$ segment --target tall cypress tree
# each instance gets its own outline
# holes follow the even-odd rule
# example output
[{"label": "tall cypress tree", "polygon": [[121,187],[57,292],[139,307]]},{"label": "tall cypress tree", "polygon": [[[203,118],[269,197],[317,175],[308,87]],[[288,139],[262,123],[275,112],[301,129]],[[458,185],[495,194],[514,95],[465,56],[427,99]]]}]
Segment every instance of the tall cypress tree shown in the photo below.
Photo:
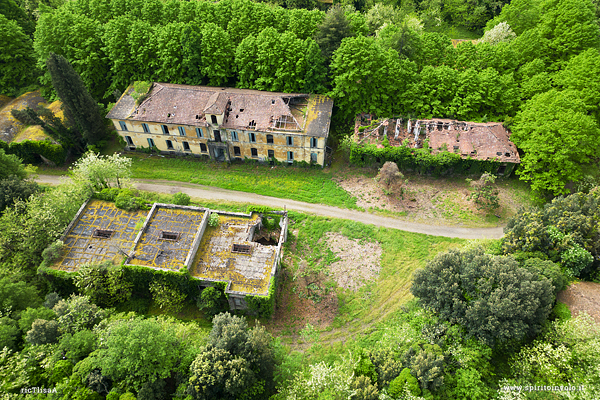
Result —
[{"label": "tall cypress tree", "polygon": [[51,52],[47,60],[47,66],[51,76],[52,84],[63,104],[62,107],[66,117],[82,134],[88,144],[94,144],[103,139],[106,135],[105,121],[100,112],[98,105],[91,96],[80,77],[70,64],[63,56],[57,55]]}]

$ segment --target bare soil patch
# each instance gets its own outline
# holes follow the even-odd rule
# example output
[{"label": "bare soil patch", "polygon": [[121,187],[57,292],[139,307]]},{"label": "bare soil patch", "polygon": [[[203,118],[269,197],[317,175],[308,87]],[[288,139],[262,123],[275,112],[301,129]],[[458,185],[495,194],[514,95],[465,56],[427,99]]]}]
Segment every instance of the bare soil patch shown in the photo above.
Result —
[{"label": "bare soil patch", "polygon": [[412,221],[436,225],[473,226],[498,226],[504,224],[510,216],[514,215],[525,202],[522,197],[516,196],[512,187],[505,181],[498,181],[496,186],[499,190],[500,207],[491,213],[478,209],[474,203],[467,198],[471,192],[469,185],[464,178],[438,178],[415,175],[408,175],[400,183],[393,185],[388,189],[373,176],[357,173],[357,171],[347,171],[336,175],[335,179],[341,187],[357,198],[357,205],[369,211],[391,213],[398,217]]},{"label": "bare soil patch", "polygon": [[368,242],[362,243],[356,239],[350,239],[338,233],[328,232],[326,236],[327,243],[330,249],[335,253],[339,260],[333,263],[329,266],[329,270],[338,286],[345,289],[356,291],[368,282],[377,278],[381,269],[380,263],[382,252],[381,246],[377,243]]},{"label": "bare soil patch", "polygon": [[280,335],[289,335],[298,340],[298,332],[308,323],[319,329],[325,328],[329,326],[337,314],[338,308],[338,300],[335,291],[330,291],[321,295],[318,302],[305,296],[298,294],[309,292],[307,280],[304,278],[293,279],[293,275],[287,268],[283,268],[279,280],[279,285],[276,302],[276,308],[273,319],[266,324],[271,332]]},{"label": "bare soil patch", "polygon": [[557,299],[568,306],[573,316],[577,316],[580,312],[585,312],[591,316],[596,322],[600,324],[600,284],[592,282],[579,282],[569,286],[558,294]]}]

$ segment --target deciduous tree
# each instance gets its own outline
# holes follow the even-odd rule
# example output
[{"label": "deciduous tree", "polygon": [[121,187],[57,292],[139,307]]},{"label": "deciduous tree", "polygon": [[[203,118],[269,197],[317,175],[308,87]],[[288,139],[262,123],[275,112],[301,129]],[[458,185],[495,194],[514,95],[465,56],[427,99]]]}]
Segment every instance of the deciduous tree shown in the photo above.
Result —
[{"label": "deciduous tree", "polygon": [[16,95],[21,88],[34,83],[37,72],[33,55],[33,45],[31,40],[23,31],[16,21],[10,20],[0,13],[0,94],[12,95]]},{"label": "deciduous tree", "polygon": [[97,362],[103,374],[115,381],[123,382],[127,386],[139,391],[146,382],[153,382],[159,379],[163,379],[171,376],[181,360],[181,345],[178,339],[168,331],[161,329],[160,325],[153,319],[136,319],[127,321],[120,321],[111,325],[101,333],[102,345],[98,351]]},{"label": "deciduous tree", "polygon": [[124,188],[128,186],[131,173],[130,169],[132,161],[131,159],[118,154],[114,154],[110,156],[103,156],[91,151],[80,158],[71,168],[71,176],[73,180],[82,184],[94,191],[100,191],[107,188],[113,187]]},{"label": "deciduous tree", "polygon": [[584,175],[583,170],[600,152],[600,143],[597,139],[600,133],[597,122],[587,114],[587,107],[577,92],[552,90],[537,95],[527,102],[523,108],[517,115],[511,139],[525,154],[521,160],[521,169],[517,172],[523,180],[530,182],[533,190],[540,192],[548,192],[555,195],[569,193],[566,183],[579,181]]},{"label": "deciduous tree", "polygon": [[350,119],[360,112],[369,112],[378,115],[390,115],[404,110],[404,105],[411,100],[410,92],[414,79],[414,71],[409,61],[400,63],[397,52],[392,49],[384,50],[375,38],[360,36],[358,37],[345,39],[340,47],[335,51],[331,65],[334,77],[332,90],[329,95],[333,97],[345,116]]},{"label": "deciduous tree", "polygon": [[519,267],[518,263],[511,257],[496,257],[484,254],[482,249],[464,250],[453,250],[439,255],[424,268],[415,272],[414,279],[411,291],[423,306],[436,312],[441,320],[462,326],[469,337],[477,337],[491,346],[498,347],[514,340],[518,341],[527,337],[532,337],[540,330],[550,311],[554,299],[552,285],[548,280]]}]

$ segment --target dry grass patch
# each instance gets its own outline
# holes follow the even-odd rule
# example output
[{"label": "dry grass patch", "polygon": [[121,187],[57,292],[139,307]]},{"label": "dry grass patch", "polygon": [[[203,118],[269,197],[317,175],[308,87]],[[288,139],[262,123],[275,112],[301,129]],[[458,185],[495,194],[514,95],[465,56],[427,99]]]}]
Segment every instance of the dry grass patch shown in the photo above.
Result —
[{"label": "dry grass patch", "polygon": [[357,239],[350,239],[336,232],[329,232],[325,234],[328,247],[335,253],[339,260],[333,263],[329,267],[329,271],[335,281],[340,288],[356,291],[370,281],[376,280],[381,269],[381,261],[382,249],[379,243],[367,242],[362,242]]}]

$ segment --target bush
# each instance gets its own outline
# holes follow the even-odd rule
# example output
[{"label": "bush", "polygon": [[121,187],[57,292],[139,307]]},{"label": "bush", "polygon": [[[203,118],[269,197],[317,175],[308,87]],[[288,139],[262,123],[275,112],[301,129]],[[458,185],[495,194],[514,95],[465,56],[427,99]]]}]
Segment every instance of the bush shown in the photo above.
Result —
[{"label": "bush", "polygon": [[572,315],[570,310],[567,305],[563,303],[558,301],[554,307],[552,311],[553,316],[557,319],[562,320],[566,320],[571,319]]},{"label": "bush", "polygon": [[159,307],[167,312],[179,312],[183,308],[186,295],[181,291],[177,285],[162,278],[156,278],[150,285],[150,292],[152,293],[152,297],[154,301]]},{"label": "bush", "polygon": [[218,213],[214,212],[213,211],[210,215],[208,225],[212,227],[214,227],[218,226],[219,222],[219,217]]},{"label": "bush", "polygon": [[129,211],[136,211],[140,209],[144,208],[144,203],[141,198],[135,196],[131,190],[125,189],[118,194],[115,199],[115,207]]},{"label": "bush", "polygon": [[190,196],[184,193],[180,192],[173,194],[173,203],[177,205],[186,206],[190,204]]},{"label": "bush", "polygon": [[39,187],[37,183],[26,180],[23,180],[17,176],[12,175],[8,177],[0,180],[0,213],[12,205],[18,200],[25,201],[32,195],[39,191]]},{"label": "bush", "polygon": [[213,287],[205,287],[202,291],[200,296],[197,301],[197,305],[200,309],[205,311],[206,315],[211,318],[213,317],[222,311],[224,311],[226,302],[222,292],[217,289]]},{"label": "bush", "polygon": [[95,197],[101,200],[109,201],[114,202],[121,191],[119,188],[106,188],[98,192],[95,193]]},{"label": "bush", "polygon": [[49,343],[53,343],[57,342],[60,336],[59,327],[59,323],[54,320],[47,321],[46,320],[39,319],[34,321],[31,328],[27,333],[26,337],[26,341],[34,345],[40,345]]},{"label": "bush", "polygon": [[560,266],[549,260],[542,260],[538,258],[529,258],[524,261],[523,266],[526,269],[550,280],[553,286],[555,296],[562,290],[565,288],[567,282],[560,268]]},{"label": "bush", "polygon": [[467,180],[471,185],[473,190],[471,194],[469,195],[468,200],[474,200],[478,209],[484,209],[490,212],[496,209],[500,206],[499,201],[499,190],[492,185],[495,183],[496,177],[488,172],[482,174],[479,180],[475,181]]},{"label": "bush", "polygon": [[556,198],[542,208],[536,208],[528,210],[521,210],[508,221],[503,240],[503,248],[505,253],[542,253],[543,256],[533,255],[539,258],[546,258],[556,263],[560,262],[573,275],[582,277],[589,273],[593,274],[600,264],[600,208],[600,192],[592,191],[588,194],[576,193],[569,196]]},{"label": "bush", "polygon": [[100,264],[87,264],[81,265],[74,278],[74,283],[82,294],[90,297],[91,301],[103,307],[112,306],[115,304],[127,301],[131,297],[133,285],[125,279],[125,275],[123,269],[114,265],[110,262],[105,262]]},{"label": "bush", "polygon": [[418,149],[413,149],[406,146],[394,146],[379,148],[373,144],[368,145],[351,143],[350,160],[351,163],[360,166],[381,165],[387,161],[391,161],[396,163],[400,170],[407,171],[411,170],[421,173],[432,173],[436,175],[454,173],[471,174],[496,171],[500,164],[496,161],[482,161],[468,158],[464,159],[458,154],[445,151],[435,154],[431,154],[428,149],[424,148]]},{"label": "bush", "polygon": [[594,258],[591,253],[580,246],[580,245],[576,244],[561,254],[561,261],[563,266],[574,276],[580,276],[581,272],[585,270],[593,264]]},{"label": "bush", "polygon": [[60,240],[56,240],[42,252],[42,257],[45,265],[50,265],[62,257],[63,253],[64,243]]},{"label": "bush", "polygon": [[400,397],[402,395],[407,391],[414,396],[419,396],[421,392],[417,379],[412,375],[410,369],[404,368],[398,377],[395,378],[390,384],[388,390],[388,394],[396,398]]},{"label": "bush", "polygon": [[57,165],[61,165],[64,163],[66,156],[66,151],[60,144],[53,144],[50,140],[36,141],[27,140],[22,142],[11,142],[6,149],[6,153],[15,155],[22,159],[24,163],[31,164],[38,164],[43,163],[41,156]]}]

